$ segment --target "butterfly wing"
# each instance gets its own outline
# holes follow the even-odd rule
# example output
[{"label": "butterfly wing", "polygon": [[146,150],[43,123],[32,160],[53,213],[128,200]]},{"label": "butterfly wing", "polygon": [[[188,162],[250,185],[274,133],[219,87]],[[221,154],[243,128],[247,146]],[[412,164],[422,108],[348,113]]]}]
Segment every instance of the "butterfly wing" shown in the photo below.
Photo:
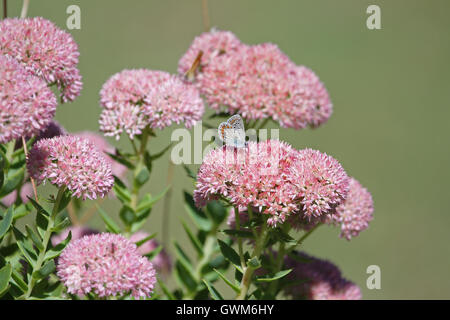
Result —
[{"label": "butterfly wing", "polygon": [[227,123],[229,122],[221,122],[218,128],[218,135],[221,140],[226,143],[226,138],[228,132],[228,135],[231,128],[232,130],[232,127]]}]

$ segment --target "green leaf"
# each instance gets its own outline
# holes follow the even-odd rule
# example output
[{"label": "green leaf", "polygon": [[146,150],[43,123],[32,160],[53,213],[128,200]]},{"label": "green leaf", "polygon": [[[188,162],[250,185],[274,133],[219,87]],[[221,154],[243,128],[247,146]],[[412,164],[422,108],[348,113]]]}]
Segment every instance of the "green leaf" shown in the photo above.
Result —
[{"label": "green leaf", "polygon": [[220,113],[215,113],[208,117],[208,119],[223,118],[228,118],[230,117],[230,113],[224,112],[218,112]]},{"label": "green leaf", "polygon": [[260,267],[261,267],[261,263],[259,259],[256,257],[254,257],[248,260],[248,264],[251,268],[256,269]]},{"label": "green leaf", "polygon": [[7,211],[0,223],[0,239],[4,238],[3,237],[8,231],[11,225],[13,218],[14,213],[12,205]]},{"label": "green leaf", "polygon": [[57,209],[57,213],[58,213],[65,209],[70,202],[72,198],[72,194],[70,190],[66,189],[63,194],[60,201]]},{"label": "green leaf", "polygon": [[17,228],[13,227],[13,232],[15,236],[17,243],[17,245],[25,258],[33,267],[36,264],[37,256],[32,245],[31,241],[28,240]]},{"label": "green leaf", "polygon": [[224,300],[223,298],[216,288],[210,283],[206,280],[203,280],[203,281],[208,289],[209,293],[210,291],[211,297],[215,300]]},{"label": "green leaf", "polygon": [[232,289],[237,293],[241,292],[240,291],[240,287],[234,284],[223,274],[216,269],[214,268],[213,270],[217,273],[220,278]]},{"label": "green leaf", "polygon": [[130,206],[124,205],[119,212],[119,216],[121,220],[126,226],[130,226],[134,221],[136,217],[134,211],[129,207]]},{"label": "green leaf", "polygon": [[117,234],[121,232],[120,227],[115,223],[113,219],[109,217],[109,216],[100,206],[96,204],[97,209],[101,217],[105,224],[108,231],[113,233]]},{"label": "green leaf", "polygon": [[137,247],[139,247],[148,241],[154,238],[157,234],[158,233],[153,233],[153,234],[146,237],[136,242],[135,243]]},{"label": "green leaf", "polygon": [[239,255],[238,254],[234,249],[223,241],[219,239],[218,240],[220,250],[223,256],[233,264],[237,267],[240,268],[240,264],[241,264]]},{"label": "green leaf", "polygon": [[149,179],[150,178],[150,174],[149,169],[145,166],[143,167],[142,167],[140,171],[136,174],[135,179],[135,183],[140,187],[144,185]]},{"label": "green leaf", "polygon": [[224,229],[226,230],[221,230],[219,231],[233,237],[246,238],[254,238],[254,234],[252,232],[248,231],[231,229]]},{"label": "green leaf", "polygon": [[33,207],[32,206],[30,203],[25,203],[27,204],[22,203],[14,209],[14,214],[13,219],[16,220],[21,218],[31,213]]},{"label": "green leaf", "polygon": [[155,154],[156,155],[151,155],[151,160],[153,161],[158,159],[164,155],[165,153],[166,152],[171,148],[173,143],[171,143],[161,151]]},{"label": "green leaf", "polygon": [[58,223],[51,229],[53,233],[54,232],[59,232],[65,229],[69,226],[70,226],[71,222],[69,218],[65,217],[63,220]]},{"label": "green leaf", "polygon": [[123,165],[129,169],[132,170],[134,170],[135,166],[123,155],[120,153],[118,149],[115,150],[116,154],[105,152],[107,155],[117,162]]},{"label": "green leaf", "polygon": [[28,235],[29,237],[37,248],[40,250],[43,250],[43,244],[41,239],[27,224],[25,227]]},{"label": "green leaf", "polygon": [[51,249],[47,251],[44,257],[44,261],[48,260],[53,259],[59,256],[60,254],[64,249],[70,241],[72,236],[71,231],[70,231],[65,240],[64,240],[57,245]]},{"label": "green leaf", "polygon": [[161,251],[163,248],[163,246],[161,245],[159,246],[150,252],[144,255],[150,260],[153,260]]},{"label": "green leaf", "polygon": [[192,263],[188,256],[185,253],[178,243],[175,240],[174,244],[176,251],[177,257],[178,257],[180,262],[184,264],[188,269],[192,270]]},{"label": "green leaf", "polygon": [[164,283],[165,282],[161,281],[159,279],[157,280],[160,287],[166,296],[167,296],[168,300],[176,300],[176,297],[172,294]]},{"label": "green leaf", "polygon": [[175,269],[176,271],[178,276],[178,280],[191,292],[195,291],[197,287],[197,281],[196,283],[195,278],[192,274],[180,261],[176,261],[175,265]]},{"label": "green leaf", "polygon": [[12,269],[11,264],[9,263],[7,263],[4,267],[0,269],[0,296],[6,292],[8,290],[9,286],[9,282],[11,277]]},{"label": "green leaf", "polygon": [[33,274],[33,277],[37,279],[42,279],[46,277],[52,273],[56,270],[55,264],[53,259],[48,261],[41,267],[41,269],[40,270],[36,270]]},{"label": "green leaf", "polygon": [[35,219],[38,232],[43,239],[44,235],[44,234],[47,229],[48,224],[48,220],[47,216],[44,215],[38,211],[36,214],[36,219]]},{"label": "green leaf", "polygon": [[189,177],[195,180],[197,179],[196,175],[187,165],[183,164],[183,167],[186,172],[188,176]]},{"label": "green leaf", "polygon": [[50,217],[50,213],[37,202],[31,197],[27,196],[27,197],[32,205],[34,206],[38,213],[43,215],[47,217]]},{"label": "green leaf", "polygon": [[5,177],[4,176],[4,181],[0,190],[0,197],[2,197],[10,193],[16,189],[22,183],[24,176],[25,171],[25,167],[23,166],[17,169],[10,167]]},{"label": "green leaf", "polygon": [[207,205],[207,211],[214,221],[216,225],[220,225],[225,219],[227,216],[227,212],[225,208],[222,204],[221,202],[215,200],[210,202]]},{"label": "green leaf", "polygon": [[136,212],[139,218],[145,211],[152,208],[155,203],[165,196],[165,195],[170,188],[170,186],[167,186],[163,191],[154,197],[151,196],[147,194],[140,202],[137,207]]},{"label": "green leaf", "polygon": [[192,244],[194,248],[199,256],[203,256],[203,249],[201,244],[197,238],[191,231],[185,222],[182,221],[182,225]]},{"label": "green leaf", "polygon": [[269,276],[262,277],[255,279],[259,282],[269,282],[277,280],[284,277],[292,271],[292,269],[286,269],[288,270],[283,270],[276,273],[272,276],[269,275]]},{"label": "green leaf", "polygon": [[126,186],[118,177],[114,176],[114,180],[115,182],[113,188],[113,190],[118,199],[123,203],[130,203],[131,201],[131,195]]},{"label": "green leaf", "polygon": [[206,215],[200,210],[196,208],[192,195],[185,191],[184,193],[185,203],[185,208],[191,218],[198,228],[205,231],[209,231],[211,230],[213,225],[211,221],[207,219]]},{"label": "green leaf", "polygon": [[28,285],[23,281],[21,276],[17,271],[13,269],[12,272],[11,277],[12,279],[22,291],[24,293],[27,291],[28,287]]}]

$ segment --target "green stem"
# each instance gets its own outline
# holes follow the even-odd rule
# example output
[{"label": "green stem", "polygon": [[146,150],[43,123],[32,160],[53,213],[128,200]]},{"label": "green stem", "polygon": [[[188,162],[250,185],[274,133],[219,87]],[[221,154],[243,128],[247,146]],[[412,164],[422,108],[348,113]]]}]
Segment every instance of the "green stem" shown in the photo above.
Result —
[{"label": "green stem", "polygon": [[[248,290],[251,284],[252,277],[255,269],[250,266],[246,266],[243,270],[243,276],[241,282],[240,289],[240,293],[237,295],[236,300],[245,300],[247,295]],[[268,231],[267,223],[268,222],[264,221],[259,236],[256,240],[256,245],[251,257],[259,259],[264,248],[266,242]]]},{"label": "green stem", "polygon": [[[242,238],[238,236],[237,238],[238,240],[238,247],[241,265],[241,266],[244,270],[246,263],[245,265],[245,260],[244,256],[243,247]],[[240,231],[240,217],[238,207],[236,207],[234,208],[235,218],[235,227],[238,232]]]},{"label": "green stem", "polygon": [[[275,268],[273,271],[274,274],[280,271],[283,265],[284,258],[285,252],[285,243],[281,241],[279,244],[279,248],[277,254],[275,262]],[[276,292],[278,284],[278,280],[274,280],[276,281],[272,281],[269,288],[269,292],[272,294],[272,298],[275,299]]]},{"label": "green stem", "polygon": [[302,237],[297,240],[296,243],[288,248],[287,247],[287,252],[290,252],[297,247],[297,246],[302,244],[318,227],[322,225],[322,223],[319,223],[316,225],[302,236]]},{"label": "green stem", "polygon": [[266,118],[259,124],[261,125],[257,126],[256,130],[260,130],[261,129],[268,123],[269,119],[270,118]]},{"label": "green stem", "polygon": [[50,238],[52,233],[52,229],[54,226],[55,220],[58,213],[58,208],[64,194],[65,190],[65,185],[59,189],[53,208],[52,212],[49,218],[46,230],[43,237],[42,243],[43,247],[39,254],[37,261],[32,271],[31,276],[28,282],[28,289],[24,296],[25,299],[28,299],[31,295],[34,287],[36,283],[36,278],[32,276],[36,271],[40,270],[44,261],[45,256]]},{"label": "green stem", "polygon": [[133,175],[133,185],[131,197],[131,206],[134,211],[137,207],[140,188],[141,186],[137,181],[137,177],[144,165],[144,157],[146,150],[149,137],[149,129],[145,128],[142,134],[141,139],[141,143],[138,151],[133,143],[134,147],[136,151],[137,163]]}]

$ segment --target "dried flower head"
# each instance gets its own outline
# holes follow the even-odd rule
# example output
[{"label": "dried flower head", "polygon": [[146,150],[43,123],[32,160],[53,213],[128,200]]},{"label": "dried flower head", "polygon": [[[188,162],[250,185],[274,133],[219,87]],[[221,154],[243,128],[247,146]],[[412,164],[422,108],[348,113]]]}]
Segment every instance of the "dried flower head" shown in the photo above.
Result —
[{"label": "dried flower head", "polygon": [[35,75],[44,79],[47,84],[56,84],[61,92],[61,97],[64,102],[74,100],[80,93],[82,87],[81,76],[77,67],[79,54],[77,45],[70,34],[64,31],[51,22],[41,17],[23,19],[11,18],[0,21],[0,54],[9,55],[25,66],[26,69]]},{"label": "dried flower head", "polygon": [[[54,116],[56,109],[56,98],[45,82],[29,73],[18,62],[11,58],[6,56],[0,55],[0,143],[5,143],[23,136],[31,136],[36,134],[47,126]],[[0,37],[2,36],[0,31]]]},{"label": "dried flower head", "polygon": [[302,252],[294,252],[291,257],[285,257],[285,267],[293,269],[287,277],[293,282],[299,282],[299,284],[289,286],[284,290],[285,294],[296,299],[325,300],[360,300],[362,297],[361,292],[359,287],[353,283],[342,277],[341,273],[337,266],[328,261],[312,257]]},{"label": "dried flower head", "polygon": [[104,197],[112,188],[114,181],[111,171],[111,166],[94,144],[87,139],[83,139],[75,136],[66,135],[48,139],[44,139],[37,142],[30,151],[27,161],[28,172],[39,184],[47,179],[52,183],[59,187],[66,186],[72,193],[74,197],[94,199],[98,197]]},{"label": "dried flower head", "polygon": [[341,232],[340,236],[349,240],[353,237],[358,236],[360,232],[368,228],[369,223],[373,218],[373,201],[370,192],[365,188],[354,178],[350,178],[349,191],[345,201],[336,208],[335,212],[327,217],[327,222],[333,224],[341,226]]},{"label": "dried flower head", "polygon": [[122,296],[130,293],[135,298],[149,298],[156,282],[155,272],[152,263],[138,253],[136,245],[121,235],[115,234],[103,233],[99,234],[89,235],[75,241],[71,241],[61,254],[58,260],[57,274],[66,287],[69,293],[79,295],[85,295],[89,293],[94,293],[99,297]]}]

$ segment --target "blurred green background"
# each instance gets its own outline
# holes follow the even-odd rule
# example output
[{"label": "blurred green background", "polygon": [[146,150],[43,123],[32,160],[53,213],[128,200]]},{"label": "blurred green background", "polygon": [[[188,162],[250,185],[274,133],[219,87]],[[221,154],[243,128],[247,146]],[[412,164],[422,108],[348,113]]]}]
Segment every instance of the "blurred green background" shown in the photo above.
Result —
[{"label": "blurred green background", "polygon": [[[327,87],[334,105],[334,112],[328,123],[315,130],[281,130],[280,137],[297,148],[312,147],[332,155],[341,161],[349,174],[357,178],[372,193],[375,204],[374,218],[369,229],[350,242],[339,238],[337,229],[323,226],[307,240],[305,250],[320,257],[329,258],[341,268],[344,275],[361,286],[365,299],[450,299],[450,231],[450,215],[446,205],[449,194],[450,171],[447,167],[450,161],[448,121],[450,117],[450,37],[450,1],[436,1],[295,0],[288,1],[252,0],[209,0],[210,24],[224,30],[231,30],[245,43],[275,42],[294,62],[313,68]],[[39,1],[31,0],[29,16],[44,16],[66,30],[66,8],[73,3],[81,7],[81,30],[70,31],[80,47],[80,66],[84,84],[82,94],[75,102],[59,107],[56,118],[69,132],[85,130],[98,131],[99,107],[99,91],[103,83],[113,74],[125,68],[147,68],[164,70],[175,73],[178,61],[196,35],[202,32],[201,0],[130,1],[106,0],[52,0]],[[181,201],[183,189],[192,190],[192,184],[181,167],[176,167],[170,220],[172,237],[185,241],[179,219],[188,220]],[[157,169],[153,171],[148,190],[158,194],[167,183],[168,155],[157,162]],[[381,6],[382,30],[366,29],[366,9],[371,3]],[[381,267],[381,290],[367,290],[366,285],[366,267],[373,264]],[[156,205],[146,229],[150,232],[158,232],[161,228],[162,201]],[[168,144],[173,127],[160,132],[151,143],[151,150],[159,150]],[[9,0],[9,16],[19,15],[21,1]],[[117,203],[112,200],[103,206],[116,215]],[[101,225],[98,217],[90,221],[94,225]],[[118,144],[125,147],[127,139],[122,139]]]}]

